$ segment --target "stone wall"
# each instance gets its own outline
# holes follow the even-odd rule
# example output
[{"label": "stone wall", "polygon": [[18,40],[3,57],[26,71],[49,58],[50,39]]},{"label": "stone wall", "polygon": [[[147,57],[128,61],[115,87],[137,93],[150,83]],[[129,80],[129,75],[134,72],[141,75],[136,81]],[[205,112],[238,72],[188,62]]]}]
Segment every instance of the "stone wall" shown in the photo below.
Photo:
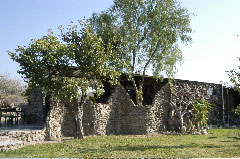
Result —
[{"label": "stone wall", "polygon": [[10,140],[16,141],[14,140],[22,141],[26,143],[38,142],[46,140],[45,139],[45,134],[43,130],[33,130],[31,131],[0,131],[0,136],[7,136],[12,139]]},{"label": "stone wall", "polygon": [[[157,100],[157,98],[165,99],[167,96],[164,92],[168,89],[168,85],[165,85],[161,91],[156,94],[156,100],[154,100],[153,105],[142,106],[140,107],[134,104],[128,94],[122,86],[117,86],[113,92],[106,104],[100,103],[96,103],[94,104],[89,101],[84,105],[83,112],[83,127],[85,135],[103,135],[116,134],[114,135],[123,134],[148,134],[157,133],[161,132],[165,130],[165,125],[167,118],[164,112],[166,105],[165,100]],[[62,104],[57,100],[51,103],[52,107],[47,118],[45,129],[44,129],[48,138],[51,139],[59,138],[63,136],[73,136],[75,131],[74,118],[76,111],[74,108],[74,102],[69,104]]]},{"label": "stone wall", "polygon": [[[209,120],[209,124],[215,124],[220,123],[222,122],[221,117],[222,113],[222,96],[221,85],[219,84],[208,83],[192,81],[182,80],[176,80],[176,85],[179,87],[190,87],[191,95],[194,99],[197,98],[201,98],[201,96],[208,100],[212,105],[213,103],[213,108],[214,109],[210,110]],[[188,100],[189,96],[185,99]]]},{"label": "stone wall", "polygon": [[[170,99],[172,93],[169,84],[166,82],[154,88],[156,91],[151,105],[140,106],[136,106],[123,86],[118,86],[112,91],[110,96],[106,103],[92,103],[89,101],[83,106],[83,127],[85,135],[103,135],[116,134],[114,135],[123,134],[149,134],[160,133],[165,131],[172,130],[171,126],[172,124],[170,120],[175,121],[175,127],[177,124],[176,119],[171,119],[170,116],[172,110],[169,105]],[[76,101],[68,104],[63,104],[57,101],[53,101],[51,104],[51,109],[47,119],[46,125],[44,130],[49,139],[55,139],[64,136],[73,136],[75,132],[75,127],[74,118],[77,112],[75,107],[76,105]],[[175,80],[175,86],[180,87],[189,87],[192,93],[191,98],[199,97],[203,95],[214,105],[213,109],[210,112],[210,119],[209,123],[214,125],[222,122],[222,96],[221,85],[208,83],[189,81]],[[182,94],[187,93],[183,91]]]},{"label": "stone wall", "polygon": [[28,103],[20,104],[20,106],[21,110],[25,111],[25,123],[28,124],[39,124],[43,123],[44,118],[43,109],[43,101],[42,90],[40,89],[36,89],[29,95],[28,99]]},{"label": "stone wall", "polygon": [[112,109],[111,105],[107,104],[98,103],[92,104],[90,102],[84,106],[83,120],[83,124],[84,130],[85,135],[103,135],[108,134],[109,130],[108,128],[107,130],[107,125],[110,118],[110,113]]},{"label": "stone wall", "polygon": [[147,125],[146,117],[148,116],[149,108],[150,107],[144,106],[139,107],[135,105],[125,90],[122,86],[118,86],[115,90],[115,91],[111,97],[109,102],[112,107],[112,109],[110,113],[110,118],[108,122],[108,134],[142,134],[146,133]]},{"label": "stone wall", "polygon": [[156,128],[158,133],[162,132],[167,130],[167,126],[169,117],[168,118],[169,110],[169,104],[170,92],[170,88],[168,83],[165,83],[165,85],[163,85],[159,91],[158,90],[154,98],[153,104],[155,109],[154,113],[151,114],[154,115],[155,115],[155,120],[158,120],[157,125],[155,125]]},{"label": "stone wall", "polygon": [[64,117],[64,115],[66,111],[63,104],[58,100],[57,99],[53,99],[51,104],[51,108],[49,112],[48,113],[43,131],[45,132],[46,138],[48,140],[54,140],[62,137],[62,130],[63,126],[62,125]]},{"label": "stone wall", "polygon": [[8,131],[4,130],[0,130],[0,152],[5,151],[13,150],[21,147],[26,145],[38,143],[43,142],[45,139],[45,134],[43,130],[39,130],[23,131],[13,131],[15,130]]},{"label": "stone wall", "polygon": [[[97,104],[90,105],[84,109],[84,114],[88,114],[84,118],[84,127],[86,135],[98,135],[121,134],[148,134],[157,133],[164,130],[164,120],[166,120],[164,116],[162,102],[163,101],[155,100],[153,105],[139,106],[135,105],[131,99],[128,94],[122,86],[118,86],[112,94],[108,100],[107,104],[95,103]],[[166,98],[163,92],[155,95],[163,98]]]},{"label": "stone wall", "polygon": [[[168,114],[168,122],[166,125],[168,130],[186,132],[186,131],[191,132],[200,132],[201,131],[206,128],[202,125],[200,131],[199,124],[192,118],[193,112],[192,114],[193,108],[193,104],[196,99],[206,99],[211,103],[213,104],[213,108],[210,112],[210,118],[217,119],[215,118],[220,116],[214,116],[214,113],[217,109],[217,112],[220,104],[221,106],[221,96],[219,97],[221,85],[219,85],[208,83],[190,81],[176,80],[173,83],[173,88],[169,96],[170,100],[168,102],[170,107]],[[195,128],[198,127],[198,129]],[[204,132],[206,132],[205,129]]]}]

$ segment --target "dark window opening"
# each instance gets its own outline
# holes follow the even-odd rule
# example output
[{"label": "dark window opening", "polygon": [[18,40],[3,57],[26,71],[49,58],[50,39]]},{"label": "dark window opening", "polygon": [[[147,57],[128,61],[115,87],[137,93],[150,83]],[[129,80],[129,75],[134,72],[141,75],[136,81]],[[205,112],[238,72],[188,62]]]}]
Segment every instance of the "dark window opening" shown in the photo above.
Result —
[{"label": "dark window opening", "polygon": [[[143,89],[143,105],[152,105],[153,103],[154,98],[157,91],[158,92],[167,82],[167,80],[162,81],[158,80],[153,77],[146,77],[144,78]],[[136,93],[134,88],[133,85],[132,81],[128,81],[126,77],[125,78],[121,78],[121,85],[125,88],[126,92],[127,92],[134,103],[137,104],[136,101]],[[140,81],[142,78],[141,76],[137,75],[136,74],[135,79],[136,85],[138,86]]]},{"label": "dark window opening", "polygon": [[104,81],[103,83],[105,92],[100,96],[97,98],[96,99],[96,103],[107,103],[107,102],[109,98],[113,92],[115,87],[110,85],[109,83]]},{"label": "dark window opening", "polygon": [[239,92],[235,91],[233,92],[234,104],[234,109],[238,108],[237,107],[240,103],[240,96]]},{"label": "dark window opening", "polygon": [[212,95],[217,95],[217,92],[215,88],[213,88]]},{"label": "dark window opening", "polygon": [[[152,105],[156,92],[157,92],[169,81],[166,79],[162,81],[154,79],[156,78],[150,77],[146,77],[144,78],[143,91],[143,105]],[[129,81],[126,75],[122,75],[120,78],[120,83],[124,88],[129,95],[133,102],[136,104],[136,94],[132,81]],[[103,82],[105,93],[96,99],[96,103],[106,103],[113,92],[115,88],[115,86],[109,86],[111,85],[107,82]],[[140,81],[142,78],[141,76],[137,75],[133,78],[135,78],[136,85],[138,86]]]}]

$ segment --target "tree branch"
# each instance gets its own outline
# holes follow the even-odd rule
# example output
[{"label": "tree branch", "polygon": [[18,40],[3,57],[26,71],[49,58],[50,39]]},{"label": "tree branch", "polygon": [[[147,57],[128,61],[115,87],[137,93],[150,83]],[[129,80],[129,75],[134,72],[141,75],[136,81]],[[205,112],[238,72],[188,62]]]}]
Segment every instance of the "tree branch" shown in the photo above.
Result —
[{"label": "tree branch", "polygon": [[136,48],[138,48],[140,44],[144,39],[144,35],[138,42],[135,49],[134,49],[132,53],[133,53],[133,59],[132,70],[132,74],[134,71],[136,60],[135,61],[136,55]]},{"label": "tree branch", "polygon": [[152,54],[146,63],[144,67],[143,74],[144,75],[145,75],[146,69],[149,64],[151,61],[153,57],[156,53],[157,51],[158,46],[159,48],[160,42],[160,38],[157,43],[157,45]]}]

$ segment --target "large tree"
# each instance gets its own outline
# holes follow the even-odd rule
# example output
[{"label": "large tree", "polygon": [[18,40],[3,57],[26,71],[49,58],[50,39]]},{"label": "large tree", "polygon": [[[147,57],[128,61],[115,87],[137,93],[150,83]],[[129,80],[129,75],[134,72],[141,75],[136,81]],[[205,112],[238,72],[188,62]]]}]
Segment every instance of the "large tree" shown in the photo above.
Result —
[{"label": "large tree", "polygon": [[54,96],[61,100],[61,102],[68,103],[80,96],[81,98],[77,105],[76,105],[78,112],[75,118],[76,128],[77,132],[76,137],[81,139],[84,136],[82,124],[82,117],[83,113],[82,108],[86,99],[87,91],[90,89],[94,90],[97,95],[103,91],[102,81],[107,79],[112,84],[117,84],[117,80],[120,74],[114,64],[121,61],[118,54],[118,44],[113,40],[107,44],[103,42],[101,38],[94,33],[89,24],[88,20],[80,21],[80,28],[79,30],[75,24],[73,27],[67,28],[67,31],[61,29],[62,32],[60,41],[52,32],[37,40],[33,39],[29,46],[18,47],[15,52],[9,52],[9,54],[13,60],[19,63],[21,68],[18,72],[24,76],[27,82],[31,84],[34,87],[41,87],[45,93],[51,92]]},{"label": "large tree", "polygon": [[[65,76],[81,79],[83,78],[85,82],[82,88],[80,104],[78,108],[79,113],[78,120],[82,118],[82,107],[86,98],[86,93],[89,88],[95,91],[95,95],[98,96],[104,92],[103,85],[102,81],[108,81],[112,85],[117,85],[119,76],[121,75],[121,71],[122,61],[120,54],[122,49],[121,37],[116,34],[114,30],[112,30],[111,39],[106,40],[103,36],[97,34],[92,28],[92,26],[88,19],[84,21],[79,21],[80,30],[77,25],[73,25],[66,29],[60,27],[62,40],[66,43],[71,46],[70,48],[73,55],[75,67],[72,67],[74,71]],[[81,131],[81,138],[84,131]]]},{"label": "large tree", "polygon": [[[191,41],[191,37],[189,35],[192,31],[190,27],[190,16],[187,10],[181,7],[179,2],[175,0],[114,0],[114,5],[108,10],[99,14],[94,14],[92,21],[95,31],[100,34],[106,33],[105,34],[107,38],[111,33],[111,28],[116,28],[119,34],[122,38],[122,42],[126,43],[121,56],[124,60],[123,71],[129,75],[136,92],[136,101],[138,105],[142,105],[143,98],[142,85],[143,87],[144,78],[151,69],[155,77],[160,78],[164,76],[173,77],[175,71],[176,63],[182,61],[182,55],[179,46],[179,41],[187,45]],[[137,83],[133,75],[137,73],[140,73],[141,77],[141,81]]]},{"label": "large tree", "polygon": [[29,87],[37,88],[38,87],[42,87],[43,91],[45,95],[45,108],[44,113],[46,118],[47,113],[50,108],[50,97],[53,92],[58,92],[62,85],[65,79],[62,74],[69,70],[65,67],[71,65],[71,60],[70,55],[71,53],[65,44],[62,44],[58,39],[53,33],[52,31],[49,31],[49,34],[39,39],[31,39],[31,43],[27,46],[20,46],[16,49],[16,53],[12,52],[8,52],[12,59],[20,64],[20,69],[18,72],[23,76],[25,80],[29,85]]}]

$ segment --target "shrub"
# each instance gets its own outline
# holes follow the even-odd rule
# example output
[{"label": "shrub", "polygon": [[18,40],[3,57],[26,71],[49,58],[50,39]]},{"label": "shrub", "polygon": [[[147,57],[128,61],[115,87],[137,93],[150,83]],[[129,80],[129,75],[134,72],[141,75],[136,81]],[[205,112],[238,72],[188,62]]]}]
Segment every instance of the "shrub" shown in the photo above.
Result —
[{"label": "shrub", "polygon": [[202,99],[197,99],[194,101],[193,108],[193,116],[195,121],[197,122],[201,122],[206,125],[207,125],[207,123],[209,111],[210,110],[212,109],[212,104],[207,101],[208,100]]}]

